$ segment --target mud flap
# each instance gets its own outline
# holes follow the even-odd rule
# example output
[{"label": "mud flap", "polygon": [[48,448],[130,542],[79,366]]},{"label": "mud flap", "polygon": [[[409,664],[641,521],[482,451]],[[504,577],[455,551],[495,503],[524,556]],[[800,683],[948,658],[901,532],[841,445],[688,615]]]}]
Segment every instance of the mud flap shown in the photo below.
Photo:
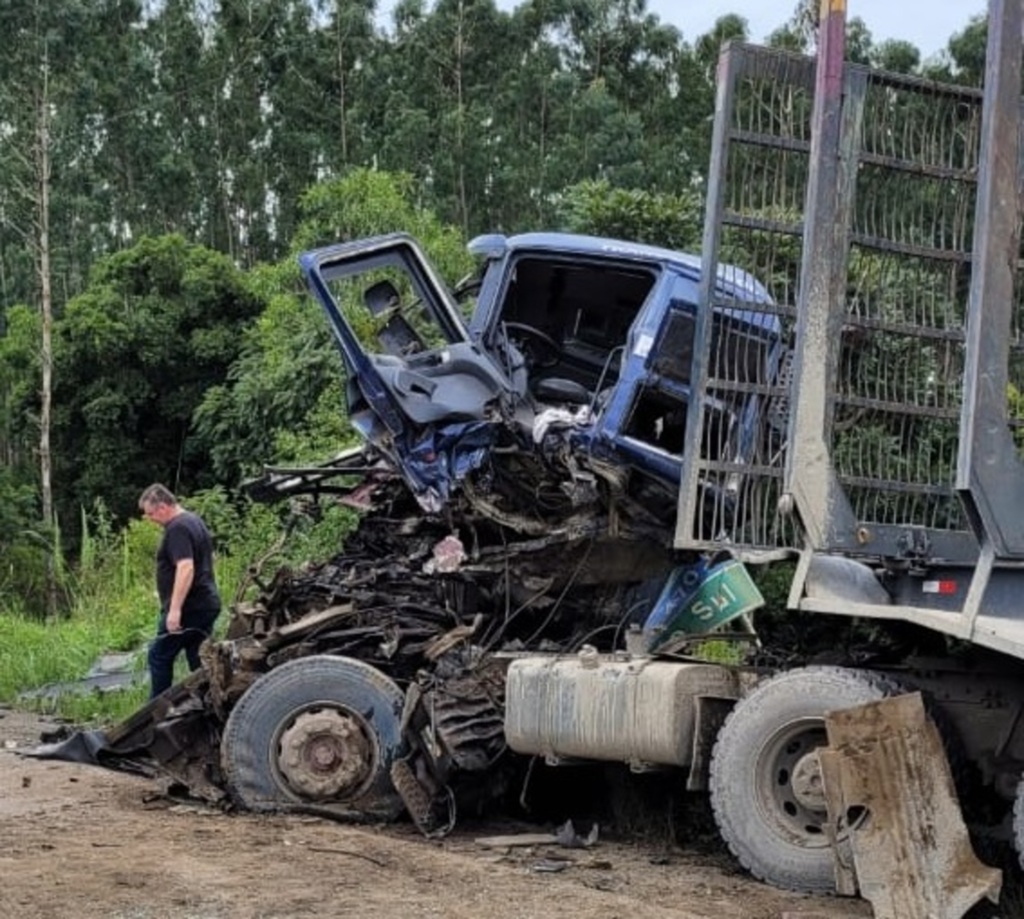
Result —
[{"label": "mud flap", "polygon": [[947,758],[938,730],[926,714],[920,693],[910,693],[827,714],[826,721],[829,745],[818,752],[829,819],[828,829],[835,857],[839,893],[859,894],[871,903],[876,919],[958,919],[984,898],[998,902],[1002,873],[981,863],[974,854],[960,810]]}]

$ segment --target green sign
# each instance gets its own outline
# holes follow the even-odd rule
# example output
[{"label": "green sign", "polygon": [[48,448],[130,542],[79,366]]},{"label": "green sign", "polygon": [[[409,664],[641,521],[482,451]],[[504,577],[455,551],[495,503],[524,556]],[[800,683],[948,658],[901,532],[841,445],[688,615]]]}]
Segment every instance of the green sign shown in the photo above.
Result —
[{"label": "green sign", "polygon": [[[645,630],[649,632],[648,649],[653,650],[678,633],[705,634],[719,628],[730,621],[763,605],[764,599],[742,562],[730,560],[707,569],[693,567],[677,569],[669,578]],[[658,624],[651,628],[652,620]]]}]

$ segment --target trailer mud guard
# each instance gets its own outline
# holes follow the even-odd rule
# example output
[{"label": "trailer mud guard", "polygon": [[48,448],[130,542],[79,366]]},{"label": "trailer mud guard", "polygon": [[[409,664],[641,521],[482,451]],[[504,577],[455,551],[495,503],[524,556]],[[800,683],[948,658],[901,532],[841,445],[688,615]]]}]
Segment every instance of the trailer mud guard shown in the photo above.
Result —
[{"label": "trailer mud guard", "polygon": [[[912,693],[828,713],[825,720],[829,743],[819,754],[839,893],[857,893],[872,903],[876,919],[958,919],[984,898],[998,902],[1002,873],[981,863],[975,856],[963,821],[944,747],[937,728],[926,714],[921,693]],[[852,851],[852,862],[843,854]]]}]

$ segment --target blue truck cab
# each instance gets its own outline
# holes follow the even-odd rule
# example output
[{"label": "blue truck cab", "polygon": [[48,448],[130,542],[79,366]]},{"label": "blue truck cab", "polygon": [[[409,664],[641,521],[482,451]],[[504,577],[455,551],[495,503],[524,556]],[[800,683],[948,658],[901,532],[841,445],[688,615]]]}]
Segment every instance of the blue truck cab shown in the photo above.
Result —
[{"label": "blue truck cab", "polygon": [[[396,234],[310,251],[299,258],[309,286],[326,312],[347,369],[349,416],[360,434],[394,461],[426,510],[439,511],[466,475],[487,462],[489,451],[506,447],[508,438],[541,451],[569,453],[577,463],[617,467],[656,489],[649,494],[661,517],[672,513],[684,448],[702,265],[699,256],[638,244],[566,233],[532,233],[509,237],[487,234],[468,244],[480,261],[480,273],[469,302],[458,301],[411,236]],[[726,459],[743,455],[763,426],[764,407],[754,385],[748,397],[724,399],[715,394],[715,376],[736,378],[736,364],[745,368],[740,378],[763,383],[777,373],[784,347],[777,316],[757,309],[771,302],[764,287],[748,273],[724,265],[716,280],[716,293],[729,305],[715,307],[705,389],[705,449]],[[725,361],[731,373],[716,373]]]}]

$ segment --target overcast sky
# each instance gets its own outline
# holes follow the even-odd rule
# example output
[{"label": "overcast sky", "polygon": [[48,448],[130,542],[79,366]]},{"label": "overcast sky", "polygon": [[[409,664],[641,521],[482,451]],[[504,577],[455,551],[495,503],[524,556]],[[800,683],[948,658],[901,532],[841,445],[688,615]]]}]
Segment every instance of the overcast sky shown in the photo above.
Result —
[{"label": "overcast sky", "polygon": [[[865,22],[876,43],[888,39],[904,39],[916,45],[925,58],[945,49],[949,37],[965,27],[972,16],[984,13],[987,9],[986,0],[847,0],[847,19],[858,17]],[[747,20],[751,39],[757,43],[790,18],[797,5],[796,0],[647,0],[647,8],[662,20],[677,27],[690,42],[708,31],[719,16],[735,12]],[[506,3],[499,0],[499,5],[511,9],[517,4],[511,0]]]},{"label": "overcast sky", "polygon": [[[902,39],[914,43],[925,59],[945,49],[949,38],[966,26],[970,18],[987,10],[987,0],[847,0],[847,18],[860,17],[866,24],[876,43],[889,39]],[[708,31],[719,17],[734,12],[747,20],[751,41],[760,42],[791,17],[797,5],[797,0],[647,0],[647,8],[665,22],[677,27],[689,43]],[[378,0],[378,19],[383,23],[388,23],[395,0]],[[520,0],[496,0],[498,8],[510,10],[519,5]]]}]

